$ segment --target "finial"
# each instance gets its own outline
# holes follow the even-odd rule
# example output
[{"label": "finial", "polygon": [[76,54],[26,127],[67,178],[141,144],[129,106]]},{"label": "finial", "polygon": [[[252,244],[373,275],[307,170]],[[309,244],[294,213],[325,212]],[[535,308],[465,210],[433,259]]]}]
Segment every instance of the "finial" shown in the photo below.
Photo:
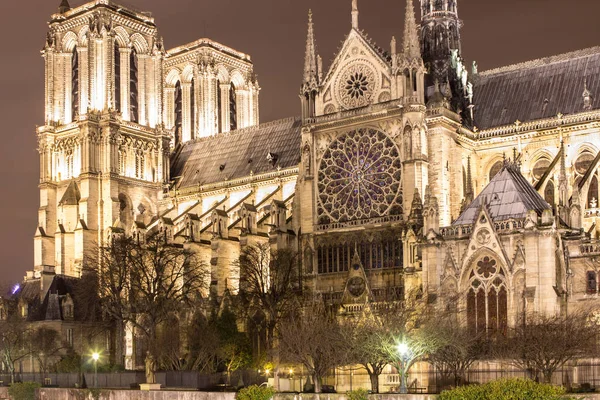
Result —
[{"label": "finial", "polygon": [[59,7],[59,13],[63,14],[71,10],[71,7],[68,1],[69,0],[62,0],[62,1]]},{"label": "finial", "polygon": [[309,84],[314,81],[316,81],[318,75],[317,66],[316,48],[314,34],[314,26],[312,16],[312,10],[309,10],[308,17],[308,30],[306,43],[305,60],[303,84]]},{"label": "finial", "polygon": [[405,27],[403,49],[405,57],[412,59],[417,58],[421,58],[420,45],[418,34],[418,30],[416,20],[413,3],[413,0],[407,0],[405,20]]},{"label": "finial", "polygon": [[358,0],[352,0],[352,28],[357,29],[358,29],[358,19],[359,15],[358,6]]},{"label": "finial", "polygon": [[395,36],[392,36],[392,38],[390,44],[391,52],[392,56],[396,55],[397,51],[397,44]]}]

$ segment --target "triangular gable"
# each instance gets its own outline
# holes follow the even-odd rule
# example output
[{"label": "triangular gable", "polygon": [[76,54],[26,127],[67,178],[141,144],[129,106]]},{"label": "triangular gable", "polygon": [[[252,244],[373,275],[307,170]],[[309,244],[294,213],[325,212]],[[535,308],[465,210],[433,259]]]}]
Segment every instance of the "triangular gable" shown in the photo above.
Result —
[{"label": "triangular gable", "polygon": [[368,280],[359,256],[357,248],[355,251],[348,273],[348,275],[342,299],[342,304],[366,304],[371,298],[371,292],[369,287]]},{"label": "triangular gable", "polygon": [[[358,30],[352,29],[328,71],[322,84],[321,101],[325,109],[333,105],[338,109],[349,109],[379,102],[383,93],[391,94],[390,62],[379,48],[367,39]],[[343,93],[350,77],[358,73],[362,75],[367,83],[368,90],[364,94],[364,99],[357,103],[344,101]],[[389,100],[388,96],[384,95],[385,101]]]},{"label": "triangular gable", "polygon": [[472,260],[475,256],[483,251],[494,253],[506,266],[510,268],[511,264],[504,248],[498,236],[493,222],[486,206],[481,206],[475,222],[472,228],[472,233],[466,251],[463,256],[462,269],[463,273],[469,267]]}]

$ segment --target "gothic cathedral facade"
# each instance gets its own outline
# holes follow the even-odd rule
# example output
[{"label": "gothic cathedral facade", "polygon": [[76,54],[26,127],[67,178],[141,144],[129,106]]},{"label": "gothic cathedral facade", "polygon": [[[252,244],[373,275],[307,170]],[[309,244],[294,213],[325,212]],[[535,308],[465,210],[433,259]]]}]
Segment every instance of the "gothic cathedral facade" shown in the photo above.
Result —
[{"label": "gothic cathedral facade", "polygon": [[529,312],[560,313],[571,303],[597,301],[600,261],[598,186],[600,111],[599,47],[482,72],[462,59],[458,0],[419,0],[421,20],[418,24],[412,0],[407,1],[403,40],[392,38],[388,50],[381,49],[359,27],[358,0],[352,0],[352,24],[345,42],[327,70],[316,50],[312,13],[309,17],[304,70],[300,92],[301,116],[259,124],[259,87],[250,56],[205,38],[167,51],[151,14],[119,6],[111,0],[96,0],[73,9],[66,0],[52,17],[42,55],[45,63],[45,124],[37,129],[40,164],[40,208],[35,240],[35,264],[28,280],[51,274],[79,277],[92,248],[105,242],[113,232],[142,236],[161,231],[169,240],[195,249],[211,268],[211,293],[217,296],[238,291],[239,273],[232,264],[244,246],[267,242],[274,248],[291,246],[301,254],[303,284],[344,313],[354,313],[370,301],[381,301],[416,289],[429,302],[463,304],[472,329],[502,329],[515,324]]}]

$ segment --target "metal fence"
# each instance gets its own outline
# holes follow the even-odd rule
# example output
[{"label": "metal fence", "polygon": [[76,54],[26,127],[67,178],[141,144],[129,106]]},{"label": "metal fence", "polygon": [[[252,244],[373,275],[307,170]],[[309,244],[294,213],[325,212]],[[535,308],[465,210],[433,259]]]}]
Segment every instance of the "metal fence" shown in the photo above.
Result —
[{"label": "metal fence", "polygon": [[[144,372],[137,372],[102,373],[86,373],[81,376],[76,373],[15,373],[15,381],[22,381],[37,382],[44,386],[71,387],[80,387],[84,384],[88,387],[95,387],[97,378],[97,387],[104,388],[134,388],[146,381]],[[261,383],[266,380],[255,371],[235,371],[229,378],[224,374],[203,374],[192,371],[169,371],[156,373],[156,381],[164,387],[206,390],[227,390],[231,387],[244,386]],[[0,385],[8,385],[11,381],[11,374],[0,374]]]}]

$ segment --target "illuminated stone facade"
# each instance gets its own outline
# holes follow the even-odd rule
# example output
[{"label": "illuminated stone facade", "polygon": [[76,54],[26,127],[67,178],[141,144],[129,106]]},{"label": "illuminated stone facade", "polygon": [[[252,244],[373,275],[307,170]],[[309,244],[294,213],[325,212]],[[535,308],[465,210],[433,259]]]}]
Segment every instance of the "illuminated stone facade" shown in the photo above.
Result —
[{"label": "illuminated stone facade", "polygon": [[[600,108],[594,96],[600,96],[600,48],[593,48],[484,72],[465,66],[461,53],[457,0],[420,0],[422,23],[417,24],[412,2],[408,1],[402,45],[392,38],[389,52],[379,48],[359,28],[358,1],[352,1],[352,28],[328,71],[316,51],[312,13],[309,17],[303,78],[300,93],[302,116],[259,125],[258,85],[249,56],[204,38],[166,52],[152,16],[101,0],[76,8],[64,7],[53,16],[43,54],[46,67],[46,122],[38,131],[41,166],[39,225],[35,238],[35,272],[54,268],[56,273],[78,277],[88,249],[105,240],[114,229],[138,236],[161,231],[171,240],[196,249],[211,267],[211,292],[218,296],[238,290],[239,274],[232,265],[243,246],[266,241],[277,247],[292,247],[301,253],[304,284],[347,313],[359,311],[366,301],[386,300],[412,289],[421,290],[425,299],[442,304],[457,295],[474,327],[500,329],[517,322],[527,311],[558,313],[570,302],[598,299],[598,181]],[[497,189],[486,195],[489,182]]]}]

